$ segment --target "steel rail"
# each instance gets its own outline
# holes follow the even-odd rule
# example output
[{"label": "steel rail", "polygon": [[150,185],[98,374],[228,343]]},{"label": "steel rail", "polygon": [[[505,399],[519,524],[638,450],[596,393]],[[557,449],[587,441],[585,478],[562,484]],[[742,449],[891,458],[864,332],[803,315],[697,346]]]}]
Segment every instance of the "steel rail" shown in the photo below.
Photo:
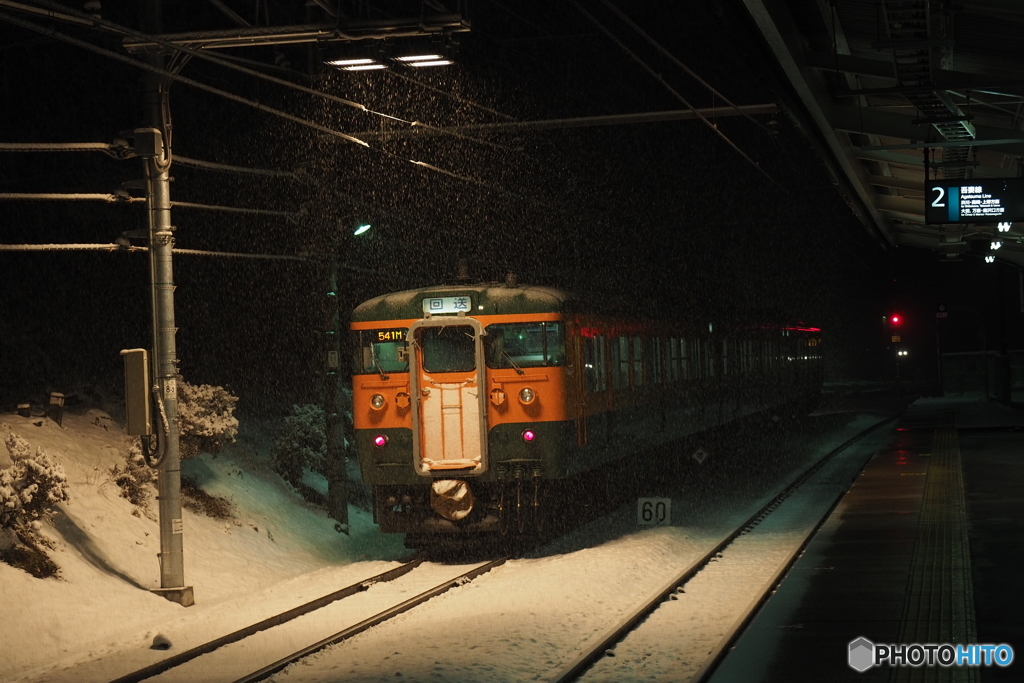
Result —
[{"label": "steel rail", "polygon": [[503,557],[483,564],[459,576],[444,582],[405,601],[383,611],[320,641],[302,649],[233,682],[234,683],[253,683],[263,680],[285,668],[290,664],[331,645],[341,642],[405,612],[453,588],[464,584],[500,565],[507,561],[509,557]]},{"label": "steel rail", "polygon": [[365,591],[377,583],[390,582],[410,572],[421,564],[426,558],[418,556],[400,566],[360,581],[346,587],[205,643],[115,679],[110,683],[136,683],[155,676],[213,651],[223,646],[236,642],[260,632],[285,623],[342,599]]},{"label": "steel rail", "polygon": [[[851,445],[875,430],[899,418],[899,414],[879,422],[853,436],[831,451],[809,467],[699,559],[692,563],[634,609],[615,626],[590,642],[578,656],[547,680],[551,683],[564,683],[577,680],[595,661],[632,631],[679,587],[690,580],[738,537],[756,526],[778,507],[812,476],[833,458]],[[752,602],[743,616],[733,624],[728,635],[712,650],[712,655],[698,671],[701,678],[690,678],[690,683],[701,681],[714,670],[728,647],[732,644],[763,602],[770,591],[778,582],[820,525],[821,521],[803,540],[795,553],[772,578],[758,599]],[[825,519],[834,507],[835,502],[821,520]],[[836,503],[843,496],[845,492],[840,493]]]}]

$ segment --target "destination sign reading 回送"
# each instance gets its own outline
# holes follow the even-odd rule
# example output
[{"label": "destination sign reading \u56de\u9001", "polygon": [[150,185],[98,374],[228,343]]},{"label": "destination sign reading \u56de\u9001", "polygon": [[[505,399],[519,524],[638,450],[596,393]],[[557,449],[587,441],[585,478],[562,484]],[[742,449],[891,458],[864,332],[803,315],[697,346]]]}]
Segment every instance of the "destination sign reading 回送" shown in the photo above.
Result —
[{"label": "destination sign reading \u56de\u9001", "polygon": [[423,312],[434,315],[443,314],[450,314],[462,312],[469,312],[472,308],[472,302],[468,296],[458,296],[456,297],[444,297],[426,298],[422,300]]},{"label": "destination sign reading \u56de\u9001", "polygon": [[988,223],[1024,221],[1024,178],[1000,178],[996,179],[974,179],[951,182],[932,181],[928,183],[925,207],[926,224],[953,223]]}]

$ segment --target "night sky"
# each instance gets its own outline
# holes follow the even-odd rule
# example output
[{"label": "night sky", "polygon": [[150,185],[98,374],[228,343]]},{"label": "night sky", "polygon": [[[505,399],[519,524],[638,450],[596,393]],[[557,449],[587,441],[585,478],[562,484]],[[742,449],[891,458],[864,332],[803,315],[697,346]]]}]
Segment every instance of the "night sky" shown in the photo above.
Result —
[{"label": "night sky", "polygon": [[[523,282],[559,286],[643,310],[671,310],[714,319],[739,311],[821,325],[830,346],[829,374],[836,379],[873,379],[885,374],[879,316],[896,305],[927,319],[914,333],[923,352],[934,353],[934,305],[940,285],[959,306],[977,303],[966,291],[995,287],[992,272],[968,264],[935,266],[931,253],[887,253],[872,239],[841,196],[794,115],[722,118],[714,123],[760,167],[755,168],[699,121],[529,131],[501,130],[461,137],[375,137],[363,148],[177,83],[171,89],[174,154],[235,165],[303,171],[299,180],[234,175],[173,166],[172,200],[299,212],[297,220],[182,209],[172,212],[179,248],[338,258],[347,265],[340,298],[346,307],[383,292],[449,281],[464,258],[475,278],[494,280],[514,270]],[[478,0],[470,4],[471,33],[463,34],[455,67],[357,74],[319,68],[304,45],[281,48],[296,81],[397,117],[440,127],[686,108],[569,2],[542,3]],[[178,349],[182,374],[189,381],[227,385],[242,397],[240,411],[281,413],[292,403],[319,400],[326,276],[323,265],[285,261],[246,261],[182,255],[175,260]],[[0,253],[0,406],[89,383],[119,391],[120,349],[149,345],[148,260],[140,253]],[[11,142],[108,142],[141,124],[141,71],[0,21],[0,140]],[[629,15],[667,49],[739,105],[793,101],[738,5],[710,3],[631,3]],[[144,205],[4,201],[0,203],[0,243],[110,243],[125,231],[145,228]],[[110,192],[141,175],[141,162],[91,154],[0,153],[0,192]],[[408,126],[270,84],[193,59],[181,71],[189,77],[349,134],[395,132]],[[596,1],[582,5],[696,108],[723,103],[666,59]],[[180,2],[166,18],[166,31],[230,27],[206,2]],[[56,25],[59,29],[124,54],[116,38]],[[273,64],[275,49],[261,46],[232,54]],[[272,23],[295,21],[283,3],[268,5]],[[104,17],[137,27],[138,18],[115,8]],[[367,238],[353,238],[350,228],[359,220],[374,224]],[[455,176],[409,164],[409,159],[424,161]],[[1012,298],[1016,292],[1015,272],[1003,283]]]}]

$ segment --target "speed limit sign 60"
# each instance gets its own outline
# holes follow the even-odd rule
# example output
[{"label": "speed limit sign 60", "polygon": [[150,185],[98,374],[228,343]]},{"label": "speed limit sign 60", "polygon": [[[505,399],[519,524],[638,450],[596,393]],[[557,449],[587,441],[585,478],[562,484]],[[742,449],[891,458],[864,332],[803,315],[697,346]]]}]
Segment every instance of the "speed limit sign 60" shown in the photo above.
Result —
[{"label": "speed limit sign 60", "polygon": [[638,525],[658,526],[669,525],[671,520],[671,498],[638,498],[638,504],[637,521]]}]

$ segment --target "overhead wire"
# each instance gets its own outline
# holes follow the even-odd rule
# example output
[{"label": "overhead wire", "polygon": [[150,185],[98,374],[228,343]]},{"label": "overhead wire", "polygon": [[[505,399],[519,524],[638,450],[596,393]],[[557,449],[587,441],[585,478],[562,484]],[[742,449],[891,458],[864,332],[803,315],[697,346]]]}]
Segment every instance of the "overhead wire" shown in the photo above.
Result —
[{"label": "overhead wire", "polygon": [[299,179],[303,174],[296,171],[289,171],[236,166],[217,162],[213,162],[176,155],[175,160],[178,164],[213,171],[232,173],[257,175],[273,177]]},{"label": "overhead wire", "polygon": [[664,47],[625,14],[609,0],[600,0],[603,4],[649,43],[664,56],[716,96],[720,98],[739,113],[766,132],[772,134],[771,129],[744,112],[723,94],[716,89]]},{"label": "overhead wire", "polygon": [[114,60],[185,84],[208,93],[216,95],[245,106],[280,117],[298,124],[368,148],[367,143],[352,136],[266,105],[259,103],[181,75],[143,62],[49,28],[0,12],[0,19],[17,26],[68,43]]},{"label": "overhead wire", "polygon": [[[0,252],[22,252],[85,251],[116,253],[148,252],[149,248],[145,246],[126,245],[117,243],[102,244],[76,243],[64,244],[0,244]],[[329,257],[271,254],[260,254],[190,249],[174,247],[171,251],[175,254],[263,260],[285,260],[318,265],[330,262],[333,258]],[[380,275],[386,274],[379,271],[342,262],[337,265],[344,270]]]},{"label": "overhead wire", "polygon": [[393,70],[389,69],[384,72],[389,76],[396,77],[411,83],[419,87],[452,99],[458,102],[480,110],[508,121],[516,121],[514,117],[473,101],[435,87],[407,75]]},{"label": "overhead wire", "polygon": [[[414,161],[378,148],[372,148],[366,141],[264,104],[259,103],[181,75],[120,54],[94,44],[37,24],[0,12],[0,20],[40,34],[87,50],[114,60],[155,74],[229,100],[344,140],[375,151],[386,156],[409,163]],[[426,167],[436,172],[462,179],[467,177],[446,171],[430,163]],[[398,121],[404,120],[367,109],[371,113]],[[494,189],[500,189],[481,181],[474,181],[476,184]]]},{"label": "overhead wire", "polygon": [[[121,144],[83,142],[67,143],[18,143],[0,142],[0,152],[51,152],[58,153],[81,152],[101,152],[116,159],[125,160],[136,157],[135,152],[127,143]],[[305,174],[300,171],[290,171],[238,166],[175,155],[174,160],[180,165],[213,171],[283,178],[299,179]]]},{"label": "overhead wire", "polygon": [[[91,20],[98,25],[120,34],[155,43],[173,51],[175,55],[188,55],[249,76],[349,107],[354,108],[365,113],[409,125],[428,126],[422,122],[412,121],[371,109],[362,104],[252,69],[200,50],[168,41],[153,35],[144,33],[101,18],[97,18],[48,0],[29,0],[33,3],[46,8],[57,8],[72,15]],[[462,136],[466,139],[483,144],[489,143]],[[12,0],[4,0],[4,4]]]},{"label": "overhead wire", "polygon": [[143,203],[146,199],[117,194],[105,193],[0,193],[0,200],[9,201],[101,201],[109,203]]},{"label": "overhead wire", "polygon": [[115,144],[79,142],[75,143],[18,143],[0,142],[0,152],[101,152],[116,158],[127,158],[133,155],[128,147]]},{"label": "overhead wire", "polygon": [[690,110],[709,128],[747,161],[751,165],[775,185],[779,186],[778,182],[757,163],[744,152],[713,123],[699,112],[695,107],[670,85],[665,81],[663,77],[645,62],[590,13],[583,8],[576,0],[568,0],[571,4],[603,33],[659,82],[677,99]]}]

